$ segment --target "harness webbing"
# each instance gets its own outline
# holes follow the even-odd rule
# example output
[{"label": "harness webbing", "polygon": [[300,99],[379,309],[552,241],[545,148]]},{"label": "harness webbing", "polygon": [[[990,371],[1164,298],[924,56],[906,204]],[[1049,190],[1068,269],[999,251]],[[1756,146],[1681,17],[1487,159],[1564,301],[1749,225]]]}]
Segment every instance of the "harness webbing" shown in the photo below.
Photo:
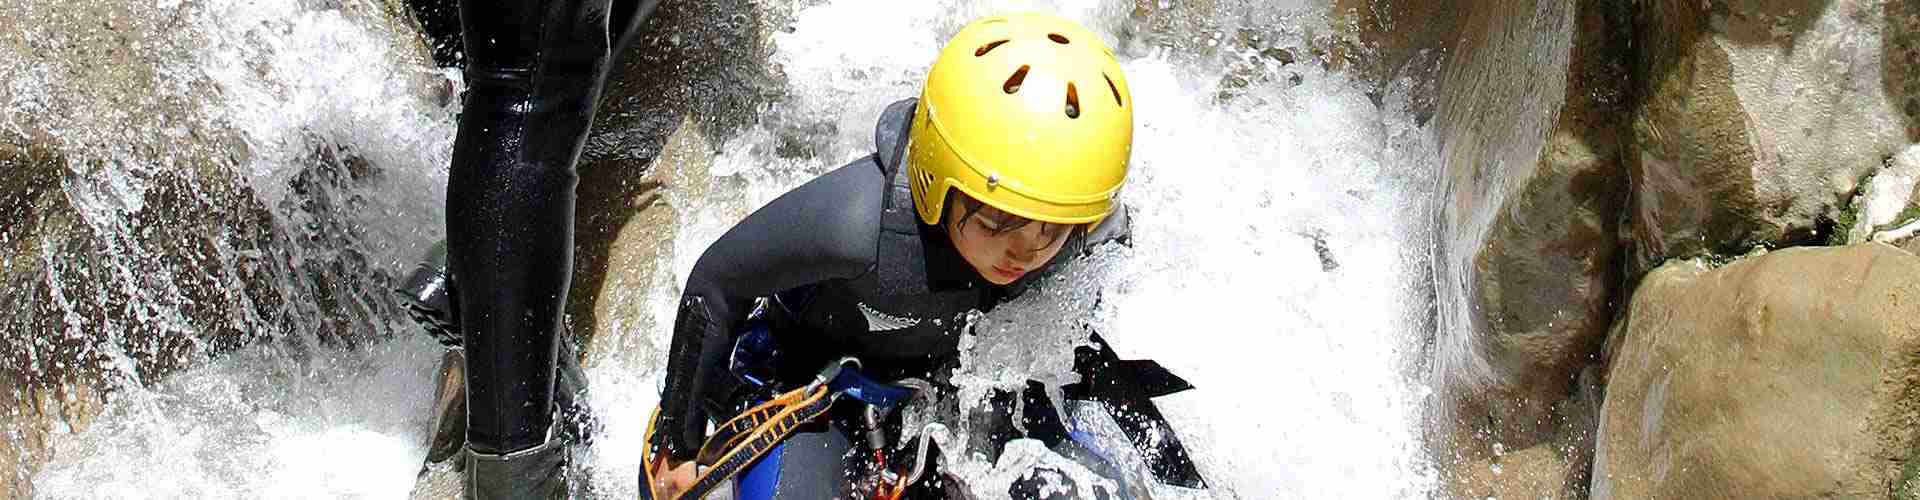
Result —
[{"label": "harness webbing", "polygon": [[[891,408],[913,397],[917,390],[878,382],[864,376],[856,369],[843,369],[850,359],[831,363],[813,383],[754,406],[720,425],[701,447],[695,462],[711,466],[699,475],[690,487],[672,499],[660,497],[653,489],[657,483],[653,474],[655,457],[650,457],[649,449],[643,447],[641,459],[642,474],[648,484],[639,489],[642,500],[697,500],[730,479],[792,435],[798,427],[825,414],[838,398],[844,394],[874,406]],[[898,498],[907,481],[901,481],[888,488],[878,498]],[[648,426],[644,442],[651,443],[660,414],[657,407]]]},{"label": "harness webbing", "polygon": [[[648,484],[639,489],[643,500],[699,500],[791,435],[797,427],[825,413],[835,399],[827,387],[814,385],[787,393],[752,408],[730,420],[702,445],[698,462],[712,464],[709,469],[701,473],[690,487],[672,499],[658,497],[653,490],[657,483],[653,475],[653,460],[646,449],[642,450],[642,470]],[[647,430],[647,443],[651,441],[660,414],[657,408]]]}]

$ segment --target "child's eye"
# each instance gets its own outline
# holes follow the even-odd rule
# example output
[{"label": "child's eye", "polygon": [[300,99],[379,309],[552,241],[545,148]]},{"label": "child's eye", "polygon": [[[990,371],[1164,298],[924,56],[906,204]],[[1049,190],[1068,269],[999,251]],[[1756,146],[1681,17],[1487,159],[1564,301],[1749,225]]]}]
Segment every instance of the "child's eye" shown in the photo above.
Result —
[{"label": "child's eye", "polygon": [[986,231],[996,233],[1000,231],[1000,225],[989,222],[983,218],[976,218],[974,220],[977,225]]}]

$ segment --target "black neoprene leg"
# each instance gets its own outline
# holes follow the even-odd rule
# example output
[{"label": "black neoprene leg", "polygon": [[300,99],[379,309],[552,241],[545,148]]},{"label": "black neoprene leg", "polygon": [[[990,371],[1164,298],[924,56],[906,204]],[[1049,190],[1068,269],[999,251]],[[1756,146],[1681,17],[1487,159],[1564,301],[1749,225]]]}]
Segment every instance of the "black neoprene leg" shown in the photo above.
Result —
[{"label": "black neoprene leg", "polygon": [[[613,32],[632,33],[658,1],[565,0],[462,1],[461,10],[468,90],[463,104],[449,178],[447,209],[450,262],[461,306],[458,321],[465,338],[469,414],[468,445],[476,452],[498,454],[527,449],[544,443],[553,420],[554,374],[563,310],[571,278],[576,175],[574,167],[589,129],[610,60]],[[628,17],[610,23],[609,14],[615,12]]]},{"label": "black neoprene leg", "polygon": [[576,159],[590,122],[606,52],[604,8],[599,21],[580,19],[591,7],[525,1],[463,2],[461,12],[466,47],[468,92],[463,105],[450,174],[447,206],[451,269],[458,288],[467,357],[469,415],[468,444],[475,451],[494,454],[522,450],[544,443],[552,420],[551,402],[562,309],[570,281]]}]

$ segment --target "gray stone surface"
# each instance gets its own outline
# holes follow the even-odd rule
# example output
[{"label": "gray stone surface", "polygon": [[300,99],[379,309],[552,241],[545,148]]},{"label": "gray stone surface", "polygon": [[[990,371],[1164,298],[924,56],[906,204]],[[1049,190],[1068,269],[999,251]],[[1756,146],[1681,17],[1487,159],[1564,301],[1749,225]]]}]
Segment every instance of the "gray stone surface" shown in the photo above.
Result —
[{"label": "gray stone surface", "polygon": [[1646,80],[1638,83],[1641,101],[1634,112],[1634,147],[1629,156],[1633,191],[1634,275],[1670,258],[1708,254],[1732,256],[1758,246],[1774,248],[1821,242],[1841,215],[1860,180],[1906,144],[1905,126],[1882,76],[1906,71],[1895,61],[1883,60],[1881,32],[1888,30],[1881,3],[1873,0],[1795,1],[1714,1],[1660,0],[1648,4],[1637,17],[1636,45],[1650,48],[1631,64]]},{"label": "gray stone surface", "polygon": [[1865,498],[1886,496],[1913,444],[1920,416],[1920,296],[1920,257],[1877,242],[1846,247],[1792,248],[1740,260],[1714,270],[1695,260],[1670,262],[1649,274],[1636,292],[1612,356],[1600,426],[1591,493],[1594,498]]}]

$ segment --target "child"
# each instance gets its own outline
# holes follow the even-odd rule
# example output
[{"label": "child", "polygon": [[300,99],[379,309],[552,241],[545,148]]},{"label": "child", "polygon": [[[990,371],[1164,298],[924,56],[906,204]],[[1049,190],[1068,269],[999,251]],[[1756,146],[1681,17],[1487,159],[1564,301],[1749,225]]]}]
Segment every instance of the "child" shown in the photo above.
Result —
[{"label": "child", "polygon": [[[672,499],[695,482],[694,460],[707,436],[709,418],[721,423],[778,391],[807,387],[824,365],[838,369],[840,359],[856,358],[859,374],[876,381],[937,380],[952,369],[968,312],[989,310],[1091,243],[1124,237],[1125,215],[1113,200],[1126,175],[1131,145],[1133,104],[1119,64],[1098,36],[1070,21],[1039,13],[980,18],[963,28],[938,55],[920,97],[895,103],[882,112],[876,132],[876,152],[786,193],[737,224],[702,253],[686,283],[675,323],[664,392],[650,445],[658,459],[643,465],[643,488]],[[848,453],[862,425],[854,403],[843,400],[826,416],[801,429],[751,467],[775,477],[782,498],[842,498],[852,488],[841,471],[873,467],[864,454]],[[1166,431],[1143,390],[1100,391],[1109,406],[1127,406],[1122,427]],[[1166,439],[1142,452],[1174,481],[1198,488],[1199,479],[1177,443]],[[1087,378],[1129,379],[1109,350],[1081,352]],[[750,323],[764,331],[751,342],[770,345],[771,360],[735,351]],[[941,487],[927,478],[914,491],[936,496]],[[741,377],[741,371],[760,370],[761,377]],[[880,426],[869,413],[867,427]]]}]

